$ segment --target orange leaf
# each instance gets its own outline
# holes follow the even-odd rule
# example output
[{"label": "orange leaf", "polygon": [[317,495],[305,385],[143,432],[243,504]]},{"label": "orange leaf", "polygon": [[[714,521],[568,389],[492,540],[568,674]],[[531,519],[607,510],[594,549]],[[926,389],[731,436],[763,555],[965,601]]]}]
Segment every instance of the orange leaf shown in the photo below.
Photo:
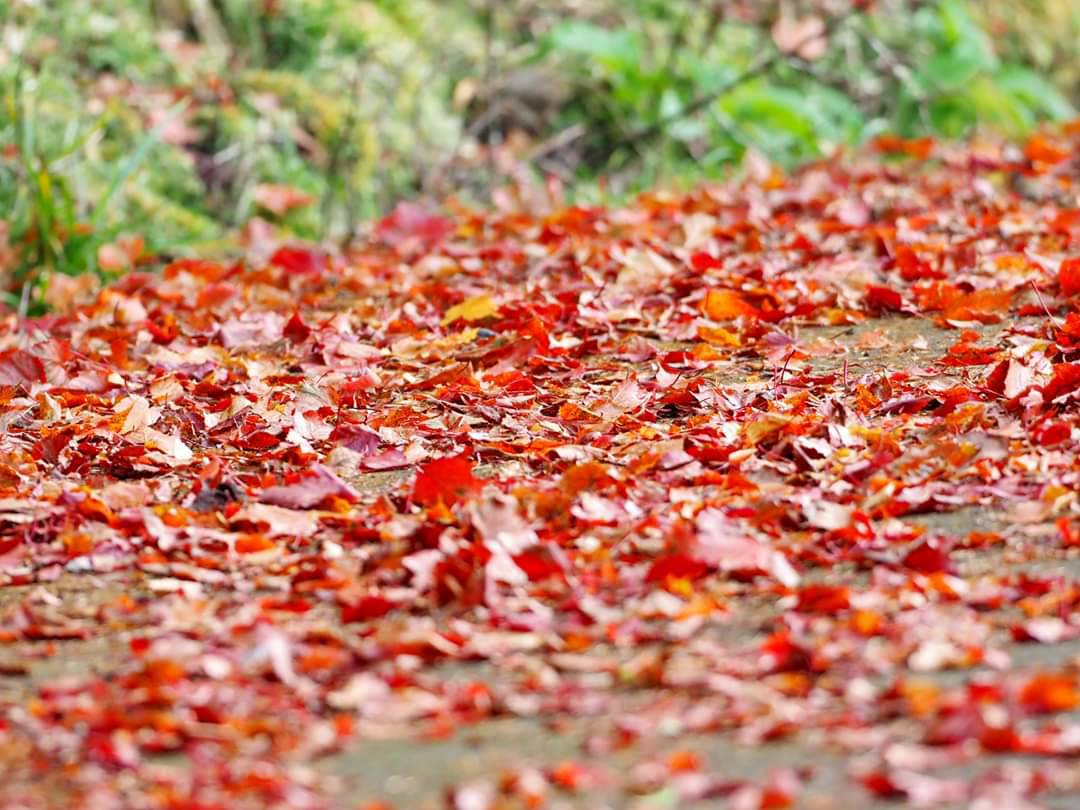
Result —
[{"label": "orange leaf", "polygon": [[918,159],[924,160],[930,157],[935,146],[935,141],[928,137],[906,140],[894,135],[882,135],[875,140],[874,144],[876,149],[881,152],[903,154]]},{"label": "orange leaf", "polygon": [[690,750],[683,749],[672,752],[667,759],[667,765],[669,770],[673,773],[687,773],[699,771],[702,766],[702,761],[700,755],[695,752]]},{"label": "orange leaf", "polygon": [[74,557],[89,554],[93,548],[93,542],[90,536],[84,533],[71,533],[62,535],[62,539],[65,549],[70,556]]},{"label": "orange leaf", "polygon": [[1034,163],[1055,164],[1065,161],[1070,155],[1068,150],[1051,141],[1044,136],[1036,134],[1029,138],[1025,146],[1025,156]]},{"label": "orange leaf", "polygon": [[596,461],[589,461],[569,467],[563,474],[559,482],[560,489],[570,496],[576,496],[583,491],[597,492],[613,481],[606,466]]},{"label": "orange leaf", "polygon": [[1000,321],[1000,313],[1008,310],[1012,295],[1010,291],[1006,290],[986,289],[959,296],[945,307],[943,315],[950,320],[992,322]]},{"label": "orange leaf", "polygon": [[736,291],[722,289],[708,291],[701,305],[702,312],[710,319],[716,321],[733,320],[743,316],[756,317],[758,311],[751,305]]},{"label": "orange leaf", "polygon": [[716,328],[701,326],[698,329],[698,337],[702,340],[715,344],[738,348],[742,344],[738,334],[722,328]]},{"label": "orange leaf", "polygon": [[1022,687],[1019,696],[1020,703],[1029,711],[1037,713],[1049,713],[1075,710],[1080,704],[1080,697],[1075,680],[1065,675],[1055,674],[1040,674],[1035,676]]},{"label": "orange leaf", "polygon": [[235,545],[236,551],[243,554],[260,552],[275,547],[273,541],[261,535],[246,535],[237,538]]}]

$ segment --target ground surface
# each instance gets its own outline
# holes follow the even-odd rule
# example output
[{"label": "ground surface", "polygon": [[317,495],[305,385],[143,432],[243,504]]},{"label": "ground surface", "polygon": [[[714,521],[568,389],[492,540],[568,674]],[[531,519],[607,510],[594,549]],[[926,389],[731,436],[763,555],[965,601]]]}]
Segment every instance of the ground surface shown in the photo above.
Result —
[{"label": "ground surface", "polygon": [[572,210],[541,217],[434,216],[399,208],[355,254],[335,260],[306,248],[267,250],[244,265],[180,262],[158,276],[134,276],[64,316],[3,326],[0,453],[0,768],[6,787],[0,807],[328,807],[332,808],[687,807],[1074,807],[1080,792],[1080,648],[1076,466],[1080,270],[1073,143],[1064,137],[1014,150],[923,154],[926,145],[896,144],[920,158],[886,163],[880,155],[671,198],[645,198],[628,211]]}]

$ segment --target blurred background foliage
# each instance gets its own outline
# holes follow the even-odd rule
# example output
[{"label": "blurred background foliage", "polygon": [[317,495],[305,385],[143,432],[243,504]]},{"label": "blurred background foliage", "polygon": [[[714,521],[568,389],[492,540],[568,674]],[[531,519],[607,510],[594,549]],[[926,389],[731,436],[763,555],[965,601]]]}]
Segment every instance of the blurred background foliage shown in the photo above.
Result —
[{"label": "blurred background foliage", "polygon": [[1047,121],[1069,119],[1080,96],[1080,4],[1070,0],[761,0],[67,0],[0,0],[0,269],[12,300],[40,298],[49,272],[116,274],[160,256],[220,252],[238,243],[252,220],[307,239],[346,240],[360,224],[402,199],[419,196],[529,204],[529,195],[565,193],[572,199],[610,198],[660,183],[678,183],[722,175],[750,150],[786,167],[886,134],[959,138],[985,129],[1016,137]]}]

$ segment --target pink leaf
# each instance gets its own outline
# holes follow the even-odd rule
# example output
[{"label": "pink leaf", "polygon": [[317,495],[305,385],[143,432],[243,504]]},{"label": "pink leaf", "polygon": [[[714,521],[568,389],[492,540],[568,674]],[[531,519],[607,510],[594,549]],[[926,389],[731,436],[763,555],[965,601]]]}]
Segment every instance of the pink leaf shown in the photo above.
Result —
[{"label": "pink leaf", "polygon": [[46,372],[43,362],[35,355],[19,348],[0,353],[0,385],[22,385],[27,386],[36,382],[46,382]]},{"label": "pink leaf", "polygon": [[339,479],[332,471],[318,464],[309,474],[292,484],[271,487],[262,491],[259,498],[260,502],[293,509],[311,509],[331,497],[340,497],[352,502],[360,497],[354,489]]}]

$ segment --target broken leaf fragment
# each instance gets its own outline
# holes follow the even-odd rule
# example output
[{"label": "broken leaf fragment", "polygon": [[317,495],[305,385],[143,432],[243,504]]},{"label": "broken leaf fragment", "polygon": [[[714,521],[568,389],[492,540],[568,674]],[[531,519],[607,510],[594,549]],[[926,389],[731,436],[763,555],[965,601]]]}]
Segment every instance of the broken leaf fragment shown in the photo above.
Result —
[{"label": "broken leaf fragment", "polygon": [[143,434],[146,447],[161,451],[177,462],[186,462],[191,460],[194,456],[193,452],[183,441],[180,436],[165,434],[151,428],[145,428]]}]

